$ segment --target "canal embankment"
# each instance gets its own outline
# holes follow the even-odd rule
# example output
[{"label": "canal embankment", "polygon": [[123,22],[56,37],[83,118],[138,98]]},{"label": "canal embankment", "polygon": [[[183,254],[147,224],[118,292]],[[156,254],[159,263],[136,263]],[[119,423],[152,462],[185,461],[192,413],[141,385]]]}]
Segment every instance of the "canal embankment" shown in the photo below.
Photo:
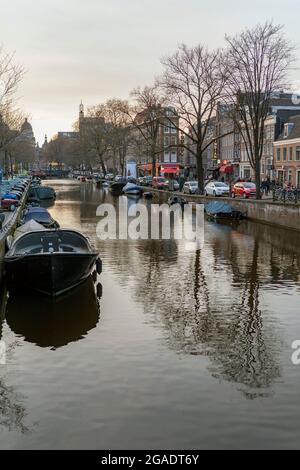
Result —
[{"label": "canal embankment", "polygon": [[[189,195],[175,192],[185,198],[188,202],[201,203],[205,204],[209,201],[217,200],[225,202],[231,205],[235,209],[240,211],[245,214],[248,219],[253,221],[290,229],[300,231],[300,204],[275,202],[268,199],[257,200],[251,199],[241,199],[226,197],[217,197],[217,198],[198,195]],[[147,187],[143,187],[144,191],[150,191],[158,197],[160,202],[166,202],[169,197],[174,194],[174,192],[159,190]]]}]

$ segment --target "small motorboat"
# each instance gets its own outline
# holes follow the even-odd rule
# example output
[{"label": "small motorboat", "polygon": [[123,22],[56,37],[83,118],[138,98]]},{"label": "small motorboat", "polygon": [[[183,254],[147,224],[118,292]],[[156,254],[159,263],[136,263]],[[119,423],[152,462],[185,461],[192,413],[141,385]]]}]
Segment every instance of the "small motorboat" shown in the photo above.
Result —
[{"label": "small motorboat", "polygon": [[124,187],[125,187],[127,183],[128,182],[125,179],[114,182],[110,185],[109,190],[112,194],[121,194]]},{"label": "small motorboat", "polygon": [[133,183],[127,183],[123,188],[123,193],[126,195],[130,195],[139,196],[143,191],[141,187]]},{"label": "small motorboat", "polygon": [[28,222],[31,220],[33,220],[38,223],[42,225],[46,228],[59,228],[59,225],[57,221],[53,219],[51,215],[48,211],[48,210],[42,207],[29,207],[24,214],[22,221],[23,224]]},{"label": "small motorboat", "polygon": [[24,234],[32,231],[42,230],[43,232],[45,229],[45,227],[34,220],[32,219],[27,222],[23,224],[16,228],[15,233],[14,231],[13,238],[15,239]]},{"label": "small motorboat", "polygon": [[184,208],[184,204],[185,206],[187,203],[187,201],[182,197],[178,195],[173,195],[168,198],[168,202],[169,206],[176,205],[174,204],[178,204],[182,207],[180,208]]},{"label": "small motorboat", "polygon": [[102,272],[102,264],[98,253],[93,248],[86,237],[79,232],[67,229],[55,229],[53,230],[37,230],[25,233],[14,240],[4,258],[6,276],[9,289],[26,289],[35,290],[47,295],[56,296],[65,292],[78,285],[90,276],[95,267],[98,274]]},{"label": "small motorboat", "polygon": [[30,189],[29,193],[28,198],[30,201],[33,197],[34,199],[43,200],[54,199],[56,198],[56,194],[53,188],[52,187],[44,186],[32,186]]},{"label": "small motorboat", "polygon": [[240,220],[244,218],[245,218],[245,214],[239,211],[234,209],[228,204],[224,202],[220,201],[213,201],[206,204],[205,205],[205,211],[207,215],[210,219],[219,219]]}]

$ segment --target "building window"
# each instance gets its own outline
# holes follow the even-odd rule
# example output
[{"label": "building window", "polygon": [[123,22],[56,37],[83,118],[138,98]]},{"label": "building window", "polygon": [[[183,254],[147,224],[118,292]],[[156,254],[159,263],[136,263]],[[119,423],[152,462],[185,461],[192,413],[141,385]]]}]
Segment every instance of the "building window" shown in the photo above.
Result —
[{"label": "building window", "polygon": [[277,148],[277,161],[280,161],[281,157],[281,153],[279,152],[281,152],[280,148]]},{"label": "building window", "polygon": [[176,136],[172,136],[171,139],[171,144],[173,145],[177,145],[177,140]]},{"label": "building window", "polygon": [[250,169],[246,168],[244,170],[244,179],[249,179],[250,177]]},{"label": "building window", "polygon": [[299,161],[300,161],[300,146],[297,146],[296,149],[296,160]]},{"label": "building window", "polygon": [[164,146],[167,147],[169,146],[169,138],[168,137],[164,137]]},{"label": "building window", "polygon": [[297,174],[297,178],[296,182],[297,188],[300,188],[300,172],[298,169]]},{"label": "building window", "polygon": [[286,161],[287,157],[287,149],[285,146],[283,149],[283,160]]},{"label": "building window", "polygon": [[170,131],[172,134],[176,134],[177,130],[174,123],[173,122],[170,126]]},{"label": "building window", "polygon": [[293,159],[293,147],[290,147],[289,150],[289,161],[292,161]]},{"label": "building window", "polygon": [[169,134],[170,132],[170,127],[167,125],[165,125],[164,128],[164,132],[165,134]]},{"label": "building window", "polygon": [[282,186],[284,182],[284,171],[282,170],[278,170],[277,173],[277,178],[280,186]]},{"label": "building window", "polygon": [[177,162],[177,153],[176,151],[172,151],[171,154],[171,162]]},{"label": "building window", "polygon": [[165,151],[164,154],[164,162],[170,162],[170,153],[169,151]]},{"label": "building window", "polygon": [[288,182],[291,183],[292,181],[292,172],[291,168],[288,172]]}]

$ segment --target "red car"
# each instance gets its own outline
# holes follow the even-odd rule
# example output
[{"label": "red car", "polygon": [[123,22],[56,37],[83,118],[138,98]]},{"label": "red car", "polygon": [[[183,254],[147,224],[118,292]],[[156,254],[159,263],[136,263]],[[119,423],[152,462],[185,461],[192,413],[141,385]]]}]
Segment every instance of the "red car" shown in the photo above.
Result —
[{"label": "red car", "polygon": [[1,209],[4,210],[11,211],[15,210],[15,208],[19,205],[19,201],[14,199],[2,199],[1,202]]},{"label": "red car", "polygon": [[152,187],[158,189],[168,189],[169,187],[168,180],[165,179],[167,178],[161,177],[153,177],[152,182]]},{"label": "red car", "polygon": [[256,193],[256,186],[254,183],[248,182],[237,182],[233,187],[231,193],[232,198],[239,197],[247,198],[254,197],[255,199]]}]

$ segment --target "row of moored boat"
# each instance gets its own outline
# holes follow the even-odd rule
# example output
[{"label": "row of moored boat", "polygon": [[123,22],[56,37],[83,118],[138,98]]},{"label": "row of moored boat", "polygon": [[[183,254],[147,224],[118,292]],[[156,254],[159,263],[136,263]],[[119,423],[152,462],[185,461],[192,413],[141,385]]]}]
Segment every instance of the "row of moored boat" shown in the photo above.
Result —
[{"label": "row of moored boat", "polygon": [[24,191],[27,187],[28,203],[20,218],[20,224],[16,229],[13,236],[8,239],[8,250],[5,256],[5,269],[7,282],[10,289],[18,289],[35,290],[53,296],[57,296],[77,286],[93,274],[93,278],[102,271],[102,267],[98,252],[94,249],[87,238],[76,230],[61,228],[58,222],[54,220],[47,209],[40,206],[41,201],[48,199],[55,199],[56,195],[52,187],[41,186],[39,181],[29,181],[25,181]]}]

